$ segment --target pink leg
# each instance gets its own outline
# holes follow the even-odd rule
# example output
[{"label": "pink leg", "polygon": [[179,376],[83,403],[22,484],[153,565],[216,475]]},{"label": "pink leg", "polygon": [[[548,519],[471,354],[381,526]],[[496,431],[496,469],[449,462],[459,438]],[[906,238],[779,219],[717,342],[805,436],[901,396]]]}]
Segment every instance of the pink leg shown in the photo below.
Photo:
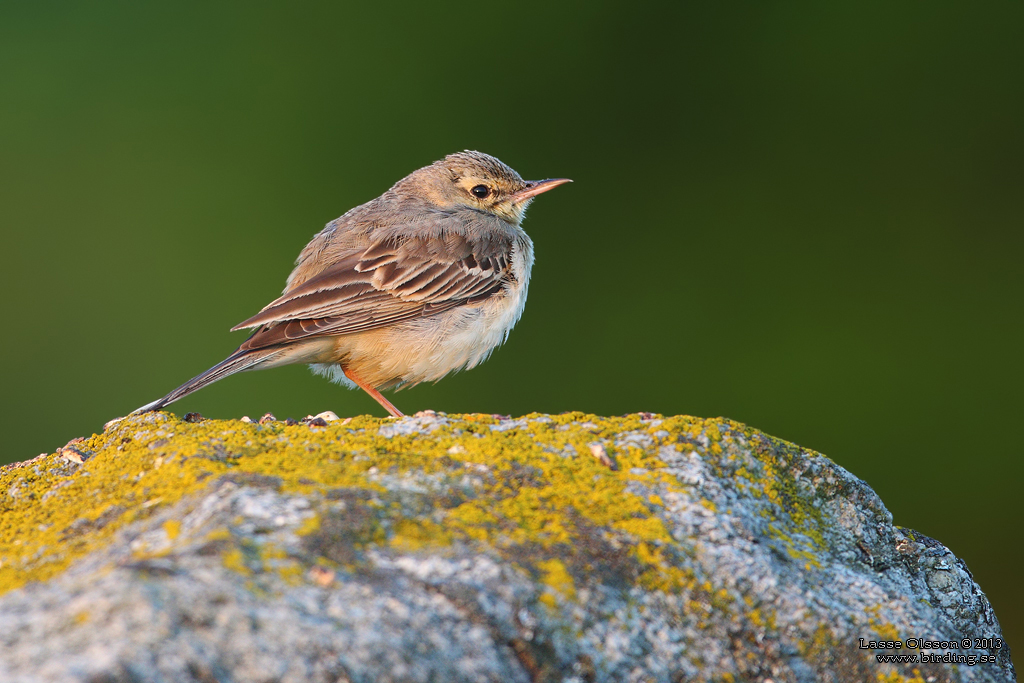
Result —
[{"label": "pink leg", "polygon": [[404,417],[404,414],[389,401],[377,390],[365,382],[346,368],[342,367],[344,374],[373,398],[393,417]]}]

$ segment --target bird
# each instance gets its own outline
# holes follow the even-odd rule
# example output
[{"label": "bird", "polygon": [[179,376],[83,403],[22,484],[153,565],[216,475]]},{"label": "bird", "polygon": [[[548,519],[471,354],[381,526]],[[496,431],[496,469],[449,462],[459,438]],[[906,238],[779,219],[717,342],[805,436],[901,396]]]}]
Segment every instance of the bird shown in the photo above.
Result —
[{"label": "bird", "polygon": [[380,196],[354,208],[328,224],[301,250],[281,296],[230,330],[252,329],[249,338],[224,360],[159,399],[137,409],[132,415],[158,410],[208,385],[238,372],[304,363],[315,372],[351,389],[361,388],[395,418],[404,416],[380,391],[436,381],[452,372],[477,366],[505,341],[524,311],[534,256],[533,242],[520,225],[533,198],[571,180],[559,177],[529,182],[495,156],[467,150],[449,155],[404,177]]}]

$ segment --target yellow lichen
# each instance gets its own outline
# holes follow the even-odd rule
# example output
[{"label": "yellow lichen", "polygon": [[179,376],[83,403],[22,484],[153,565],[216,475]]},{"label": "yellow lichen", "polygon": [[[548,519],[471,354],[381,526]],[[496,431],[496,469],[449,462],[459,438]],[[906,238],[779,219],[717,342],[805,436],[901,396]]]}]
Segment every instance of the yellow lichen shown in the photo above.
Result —
[{"label": "yellow lichen", "polygon": [[667,541],[671,539],[661,519],[657,517],[640,517],[617,521],[611,527],[622,531],[640,540],[649,541]]},{"label": "yellow lichen", "polygon": [[320,529],[320,519],[318,515],[313,515],[305,519],[305,520],[294,532],[299,536],[306,536]]},{"label": "yellow lichen", "polygon": [[894,625],[887,623],[877,624],[875,628],[876,632],[880,635],[883,640],[894,641],[899,639],[899,632]]},{"label": "yellow lichen", "polygon": [[894,625],[883,620],[880,615],[881,609],[879,605],[871,605],[864,609],[868,616],[868,624],[879,635],[882,640],[892,640],[890,641],[900,640],[900,636],[899,632]]},{"label": "yellow lichen", "polygon": [[907,677],[895,671],[877,673],[875,679],[879,683],[925,683],[925,679],[918,670],[915,669],[912,677]]},{"label": "yellow lichen", "polygon": [[[537,567],[542,573],[541,582],[560,595],[567,599],[572,600],[576,599],[576,589],[574,580],[563,562],[556,558],[537,562]],[[545,597],[554,598],[548,594],[546,594],[540,598],[543,602]],[[552,604],[548,606],[554,607],[556,605]]]},{"label": "yellow lichen", "polygon": [[558,606],[558,602],[554,595],[548,593],[544,593],[538,598],[540,602],[550,609],[552,610],[556,610]]},{"label": "yellow lichen", "polygon": [[221,528],[208,532],[203,539],[208,542],[213,541],[219,541],[231,539],[231,534],[229,530],[225,528]]},{"label": "yellow lichen", "polygon": [[221,560],[224,567],[231,570],[244,575],[250,575],[252,572],[246,563],[244,554],[240,548],[232,548],[224,553]]},{"label": "yellow lichen", "polygon": [[[188,424],[169,414],[134,416],[76,445],[91,456],[81,465],[71,465],[54,454],[0,472],[0,592],[57,575],[72,562],[109,542],[118,529],[169,507],[227,474],[273,477],[284,493],[304,494],[347,488],[386,497],[388,491],[380,477],[392,473],[476,478],[474,494],[434,509],[432,515],[404,515],[400,501],[387,499],[378,512],[392,520],[364,540],[408,552],[455,542],[484,543],[496,549],[533,548],[540,552],[532,561],[558,596],[575,596],[572,562],[558,559],[596,529],[632,544],[631,556],[639,563],[641,584],[662,591],[694,589],[693,573],[677,567],[677,546],[657,513],[664,508],[664,492],[687,493],[687,487],[665,472],[656,448],[614,447],[617,436],[634,430],[678,451],[703,442],[710,466],[721,467],[728,439],[753,437],[755,430],[727,420],[707,420],[682,416],[665,418],[655,427],[638,415],[607,418],[575,412],[554,416],[526,415],[520,426],[502,431],[491,430],[498,421],[491,415],[448,416],[448,424],[427,435],[381,436],[380,428],[391,422],[365,416],[319,428],[273,422],[265,425],[211,420]],[[800,496],[784,467],[771,454],[757,453],[760,471],[739,468],[732,474],[773,509],[786,512],[769,526],[796,559],[816,562],[805,543],[792,540],[793,533],[820,543],[818,511]],[[298,563],[271,550],[236,546],[223,551],[223,565],[249,576],[259,565],[295,579],[303,570]],[[707,584],[702,588],[709,602],[726,609],[731,601],[727,592]],[[323,520],[313,514],[296,530],[301,537],[317,532]],[[603,443],[616,468],[592,456],[590,445]],[[162,526],[170,542],[182,534],[180,523],[170,520]],[[230,530],[220,529],[207,535],[207,540],[231,540]],[[711,500],[697,499],[711,513],[720,514]],[[662,493],[633,493],[645,487],[661,487]]]},{"label": "yellow lichen", "polygon": [[417,551],[429,546],[440,545],[447,545],[451,540],[444,528],[433,522],[428,520],[399,519],[393,527],[390,540],[392,547],[404,551]]},{"label": "yellow lichen", "polygon": [[[679,568],[665,558],[663,549],[655,547],[648,543],[639,543],[634,550],[634,555],[646,569],[639,578],[639,584],[649,590],[656,590],[669,593],[676,593],[684,589],[692,587],[694,583],[694,578],[691,570]],[[710,583],[706,583],[707,589],[710,593]]]},{"label": "yellow lichen", "polygon": [[173,541],[177,538],[180,533],[181,525],[180,521],[176,520],[168,520],[163,523],[163,528],[168,538],[168,540]]}]

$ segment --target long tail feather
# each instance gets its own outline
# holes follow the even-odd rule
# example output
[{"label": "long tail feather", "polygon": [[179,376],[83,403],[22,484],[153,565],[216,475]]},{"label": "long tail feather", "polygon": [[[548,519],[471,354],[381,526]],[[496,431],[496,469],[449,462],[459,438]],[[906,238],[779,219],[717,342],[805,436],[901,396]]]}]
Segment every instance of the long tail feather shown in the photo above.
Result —
[{"label": "long tail feather", "polygon": [[251,369],[281,354],[282,349],[264,349],[249,351],[239,349],[221,362],[177,388],[162,398],[147,404],[133,411],[132,415],[158,410],[220,379],[239,372]]}]

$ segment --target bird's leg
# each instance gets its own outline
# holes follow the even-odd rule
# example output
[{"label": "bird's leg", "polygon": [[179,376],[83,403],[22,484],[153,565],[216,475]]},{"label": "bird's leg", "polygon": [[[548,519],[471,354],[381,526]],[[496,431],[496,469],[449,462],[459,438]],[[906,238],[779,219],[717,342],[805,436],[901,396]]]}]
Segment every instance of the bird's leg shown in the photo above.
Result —
[{"label": "bird's leg", "polygon": [[406,416],[389,401],[377,390],[352,373],[352,371],[342,366],[342,370],[347,377],[373,398],[394,417],[403,417]]}]

